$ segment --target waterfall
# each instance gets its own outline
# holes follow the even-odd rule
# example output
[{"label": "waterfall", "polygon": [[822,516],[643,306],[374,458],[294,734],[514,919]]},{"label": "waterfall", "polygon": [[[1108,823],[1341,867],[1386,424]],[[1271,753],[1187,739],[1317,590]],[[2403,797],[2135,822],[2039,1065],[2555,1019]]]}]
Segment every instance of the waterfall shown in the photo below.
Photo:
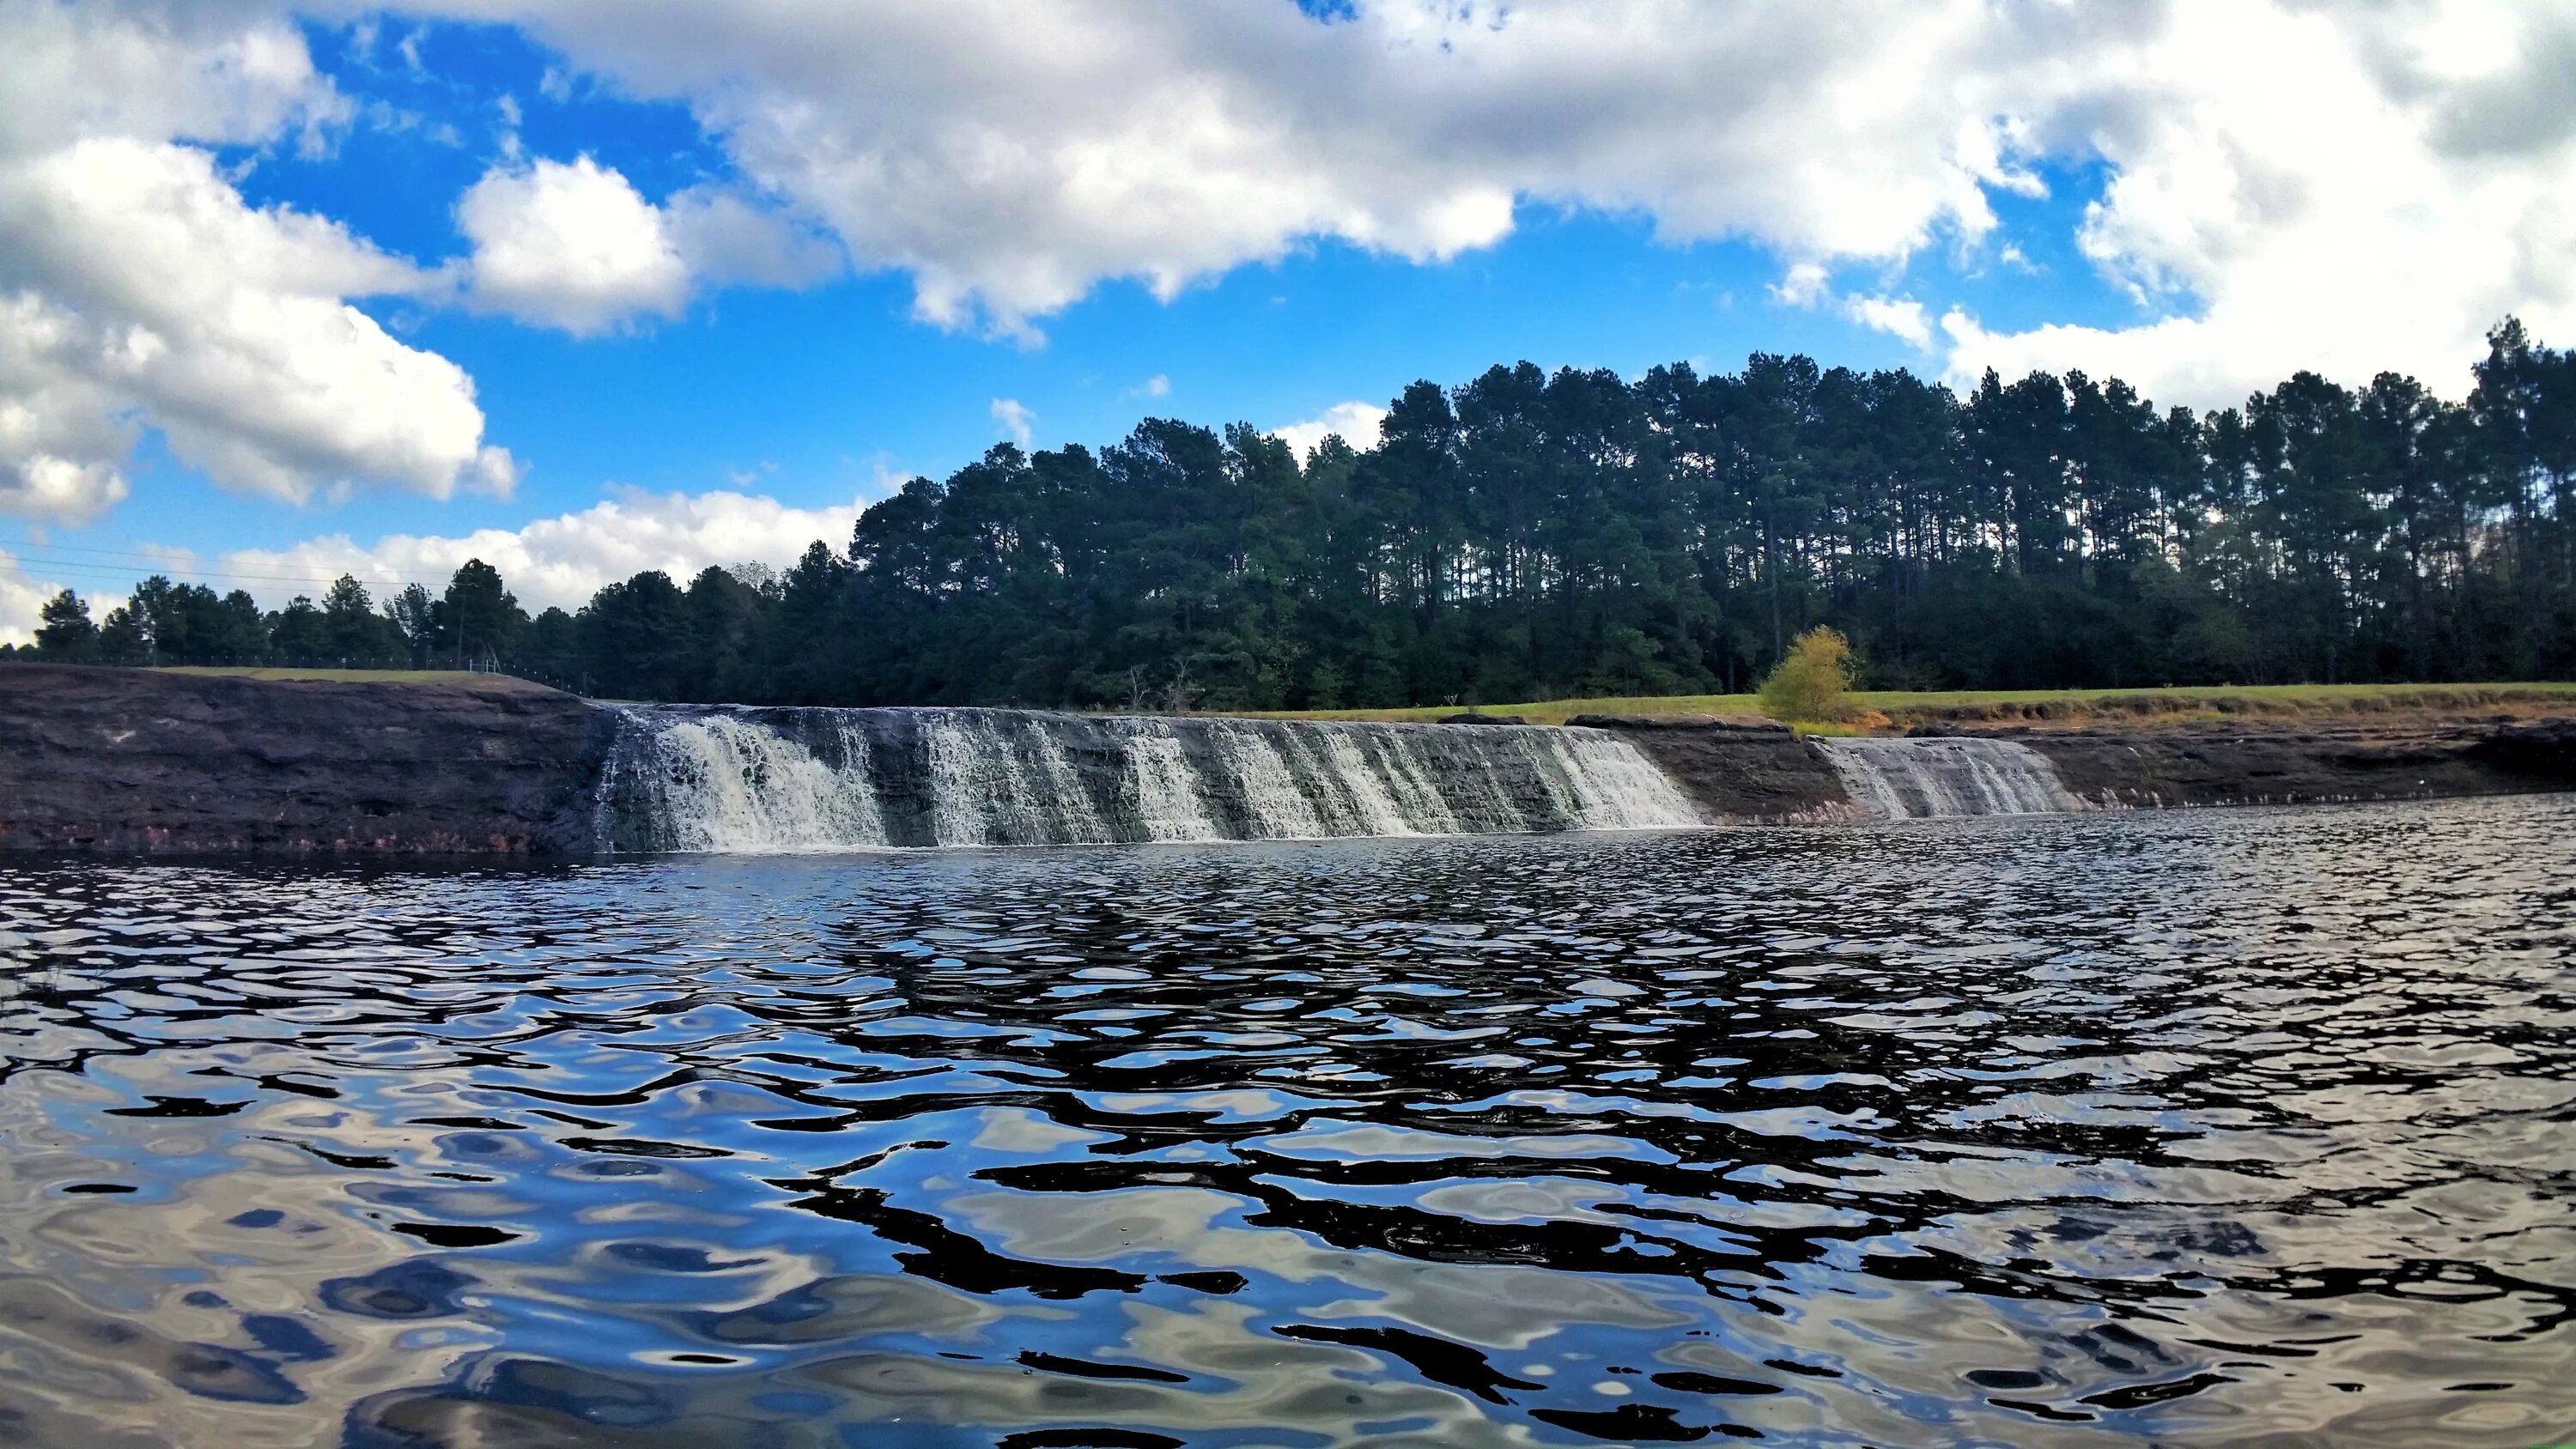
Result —
[{"label": "waterfall", "polygon": [[2016,741],[1985,738],[1945,737],[1937,738],[1826,738],[1818,740],[1853,801],[1874,817],[1886,819],[2051,813],[2079,810],[2083,805],[2064,788],[2050,762],[2036,750]]},{"label": "waterfall", "polygon": [[1126,813],[1141,823],[1147,839],[1155,841],[1193,841],[1221,839],[1182,743],[1168,724],[1155,719],[1127,720],[1126,758],[1132,795],[1126,800]]},{"label": "waterfall", "polygon": [[806,744],[775,731],[721,714],[675,721],[644,736],[639,750],[622,733],[609,767],[612,784],[618,774],[649,779],[655,796],[653,848],[699,851],[820,851],[885,844],[884,824],[874,793],[865,787],[869,757],[864,737],[850,730],[836,732],[837,758],[821,758]]},{"label": "waterfall", "polygon": [[610,850],[768,852],[914,847],[1343,837],[1690,827],[1703,817],[1667,776],[1619,735],[1591,729],[1209,719],[1107,718],[989,709],[865,709],[633,706],[622,709],[595,807],[601,841]]}]

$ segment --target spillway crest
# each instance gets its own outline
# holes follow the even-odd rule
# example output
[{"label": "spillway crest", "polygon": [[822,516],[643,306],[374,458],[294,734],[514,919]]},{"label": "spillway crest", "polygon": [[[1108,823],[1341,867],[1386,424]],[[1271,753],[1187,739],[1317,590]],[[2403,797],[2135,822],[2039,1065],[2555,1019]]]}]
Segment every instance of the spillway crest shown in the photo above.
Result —
[{"label": "spillway crest", "polygon": [[879,848],[1318,838],[1688,827],[1704,821],[1671,779],[1617,734],[1593,729],[1183,718],[1107,718],[997,709],[862,709],[635,706],[624,709],[598,794],[598,837],[612,851],[800,852]]},{"label": "spillway crest", "polygon": [[1982,738],[1827,738],[1818,740],[1854,804],[1874,818],[1895,819],[2058,813],[2084,808],[2065,787],[2046,756],[2018,741]]}]

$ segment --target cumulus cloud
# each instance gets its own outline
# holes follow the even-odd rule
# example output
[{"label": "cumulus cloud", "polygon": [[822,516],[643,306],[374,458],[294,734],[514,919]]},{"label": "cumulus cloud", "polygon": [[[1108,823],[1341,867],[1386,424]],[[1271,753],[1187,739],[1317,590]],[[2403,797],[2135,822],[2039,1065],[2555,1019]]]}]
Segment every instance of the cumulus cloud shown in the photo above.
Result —
[{"label": "cumulus cloud", "polygon": [[261,581],[289,579],[326,580],[348,572],[381,596],[411,581],[440,586],[468,558],[492,564],[531,613],[550,606],[576,610],[601,586],[655,568],[683,583],[706,567],[754,561],[784,566],[818,539],[836,550],[846,547],[862,502],[808,509],[791,507],[773,498],[727,490],[690,494],[621,489],[591,508],[537,520],[515,529],[486,529],[454,536],[392,534],[362,546],[344,534],[317,538],[284,549],[233,551],[200,568],[232,578],[271,605],[311,586]]},{"label": "cumulus cloud", "polygon": [[678,317],[699,285],[737,282],[795,289],[825,279],[843,267],[839,251],[809,228],[718,185],[696,186],[677,193],[660,206],[647,201],[623,174],[585,154],[569,164],[548,160],[492,168],[463,195],[457,207],[459,228],[473,245],[465,270],[467,305],[585,337],[618,330],[645,316]]},{"label": "cumulus cloud", "polygon": [[445,498],[461,487],[507,492],[517,473],[507,452],[486,444],[471,381],[447,359],[399,343],[349,300],[418,291],[433,284],[423,270],[380,251],[331,220],[285,207],[250,207],[201,143],[258,143],[337,122],[349,107],[313,69],[297,30],[232,7],[62,6],[39,0],[0,0],[0,41],[11,53],[10,104],[0,116],[0,512],[62,523],[95,519],[129,493],[123,465],[143,428],[159,429],[174,455],[226,487],[292,500],[379,482]]},{"label": "cumulus cloud", "polygon": [[1035,413],[1016,399],[996,398],[991,403],[990,412],[992,419],[1011,440],[1024,449],[1031,446]]},{"label": "cumulus cloud", "polygon": [[[32,571],[17,557],[5,550],[0,550],[0,643],[25,645],[32,642],[43,603],[52,598],[64,585],[42,576],[41,565]],[[104,612],[93,600],[93,619],[103,618]]]},{"label": "cumulus cloud", "polygon": [[570,164],[541,159],[524,168],[493,168],[464,193],[456,209],[459,228],[471,242],[469,305],[584,336],[605,332],[643,313],[675,318],[687,304],[690,271],[673,244],[663,214],[641,196],[622,174],[583,155]]},{"label": "cumulus cloud", "polygon": [[1857,295],[1843,298],[1839,305],[1843,315],[1863,326],[1896,336],[1918,348],[1929,349],[1933,341],[1932,324],[1924,304],[1912,298],[1877,295]]},{"label": "cumulus cloud", "polygon": [[1667,241],[1746,237],[1784,259],[1777,296],[1799,306],[1834,301],[1833,273],[1855,263],[1884,278],[1923,254],[2013,256],[1990,198],[2039,194],[2049,162],[2111,178],[2081,231],[2084,254],[2137,297],[2134,322],[1993,332],[1966,316],[1939,330],[1885,296],[1842,308],[1857,320],[1949,351],[1954,372],[1995,365],[2121,367],[2176,397],[2206,401],[2294,365],[2454,376],[2481,327],[2518,309],[2549,335],[2576,332],[2567,258],[2571,223],[2567,56],[2576,54],[2576,19],[2559,7],[2474,0],[2338,8],[2265,0],[2236,5],[2003,5],[1957,0],[1902,6],[1688,7],[1539,0],[1360,0],[1326,22],[1291,7],[1022,6],[1007,0],[889,0],[856,23],[832,0],[722,7],[610,0],[434,0],[452,13],[526,22],[581,69],[637,94],[688,103],[755,188],[830,229],[858,265],[909,272],[922,318],[1019,335],[1107,279],[1133,278],[1166,298],[1196,280],[1326,239],[1428,261],[1497,242],[1530,204],[1641,216]]},{"label": "cumulus cloud", "polygon": [[2565,52],[2570,20],[2543,7],[2464,3],[2343,10],[2178,6],[2154,44],[2140,49],[2128,96],[2091,112],[2084,143],[2110,164],[2113,175],[2077,235],[2083,253],[2138,301],[2141,320],[2118,326],[2047,325],[2001,334],[1956,310],[1942,320],[1954,379],[2076,366],[2125,377],[2160,400],[2228,404],[2303,367],[2356,383],[2385,368],[2407,371],[2454,397],[2466,389],[2484,329],[2510,311],[2557,338],[2576,330],[2576,135],[2560,112],[2500,105],[2494,97],[2527,92],[2531,59]]},{"label": "cumulus cloud", "polygon": [[[318,597],[329,581],[346,572],[369,586],[379,602],[408,583],[419,582],[437,592],[463,562],[477,557],[495,566],[530,613],[551,606],[577,611],[601,585],[657,568],[683,583],[706,567],[758,561],[784,567],[818,539],[836,550],[846,547],[863,501],[801,509],[768,497],[728,490],[664,494],[621,488],[589,508],[532,521],[520,527],[449,535],[390,534],[364,545],[341,533],[278,548],[245,550],[207,557],[187,548],[143,545],[137,549],[158,561],[137,564],[136,576],[158,569],[222,590],[241,587],[271,609],[297,594]],[[68,584],[90,601],[95,620],[122,601],[119,593],[91,593],[79,579],[50,577],[45,563],[0,553],[0,642],[30,641],[41,603]]]},{"label": "cumulus cloud", "polygon": [[847,265],[839,247],[804,222],[722,186],[699,185],[673,195],[662,208],[671,243],[701,283],[736,283],[792,289],[811,286],[839,274]]},{"label": "cumulus cloud", "polygon": [[1315,417],[1271,429],[1272,434],[1288,444],[1300,459],[1307,457],[1327,436],[1337,435],[1355,449],[1365,450],[1378,444],[1386,407],[1361,401],[1347,401],[1329,407]]},{"label": "cumulus cloud", "polygon": [[1823,264],[1810,259],[1791,264],[1780,281],[1768,289],[1773,299],[1785,305],[1801,307],[1814,306],[1830,293],[1830,270]]},{"label": "cumulus cloud", "polygon": [[[1804,6],[1755,11],[1385,0],[1324,24],[1285,4],[1243,7],[1023,6],[1004,0],[909,0],[870,8],[861,24],[827,0],[729,7],[567,0],[532,11],[509,0],[442,0],[450,14],[523,20],[580,66],[635,94],[686,101],[754,184],[828,226],[859,263],[910,273],[918,315],[940,324],[1022,332],[1108,278],[1135,278],[1165,298],[1196,280],[1327,237],[1419,261],[1443,259],[1507,236],[1522,201],[1645,213],[1671,241],[1740,234],[1817,261],[1907,254],[1944,229],[1980,236],[1994,224],[1985,188],[2021,184],[1995,85],[2076,32],[2117,35],[2119,16],[2011,26],[1966,1],[1867,13]],[[1918,84],[1928,74],[1964,76],[1958,87]]]},{"label": "cumulus cloud", "polygon": [[1168,376],[1164,374],[1156,374],[1129,390],[1131,395],[1151,399],[1159,399],[1169,395],[1171,386]]},{"label": "cumulus cloud", "polygon": [[[540,91],[557,102],[597,91],[684,104],[731,160],[728,175],[654,199],[601,160],[509,157],[459,200],[469,257],[424,270],[315,215],[247,205],[204,146],[303,144],[353,111],[312,64],[292,14],[347,16],[361,0],[0,0],[11,87],[0,127],[0,509],[53,520],[96,517],[127,490],[123,461],[148,428],[225,485],[292,499],[376,481],[430,493],[509,486],[512,460],[486,444],[470,381],[448,361],[395,340],[350,302],[434,291],[586,336],[678,314],[711,284],[803,285],[853,265],[908,274],[920,318],[1034,340],[1045,317],[1119,278],[1169,298],[1196,282],[1326,241],[1428,262],[1496,243],[1531,206],[1636,216],[1668,243],[1743,237],[1780,259],[1779,300],[1824,308],[1936,352],[1949,375],[2073,366],[2125,375],[2163,401],[2220,402],[2302,365],[2356,378],[2392,365],[2456,391],[2484,326],[2515,310],[2547,337],[2576,335],[2576,127],[2566,103],[2576,21],[2563,6],[2460,0],[2338,7],[2274,0],[2225,5],[1692,6],[1535,0],[1360,0],[1321,21],[1286,3],[1217,7],[1002,0],[774,0],[723,6],[653,0],[415,0],[404,14],[521,25],[560,56]],[[2105,177],[2074,241],[2132,302],[2128,318],[2008,328],[1940,303],[1914,260],[2011,263],[1993,197],[2037,194],[2053,174]]]}]

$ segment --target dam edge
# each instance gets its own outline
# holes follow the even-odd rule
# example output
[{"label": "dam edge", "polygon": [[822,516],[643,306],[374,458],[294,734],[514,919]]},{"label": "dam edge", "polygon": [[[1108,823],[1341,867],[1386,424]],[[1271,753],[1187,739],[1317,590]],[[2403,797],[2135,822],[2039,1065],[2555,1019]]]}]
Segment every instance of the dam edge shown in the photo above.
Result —
[{"label": "dam edge", "polygon": [[[289,680],[26,663],[0,672],[0,850],[162,855],[593,857],[615,832],[600,803],[629,710],[500,676],[389,681]],[[2253,722],[2138,729],[1927,730],[1917,733],[2009,742],[2044,759],[2076,808],[2175,808],[2421,799],[2576,789],[2576,717],[2503,715],[2412,720]],[[1569,725],[1614,737],[1656,768],[1706,824],[1824,823],[1865,816],[1829,745],[1777,726],[1653,717],[1577,716]],[[1098,717],[960,710],[917,713],[1070,721]],[[1554,728],[1478,721],[1477,729],[1554,735]],[[1343,726],[1339,729],[1450,731],[1459,724]],[[1615,827],[1658,817],[1611,812]],[[1046,843],[917,839],[889,843]],[[1331,728],[1266,721],[1266,730]]]}]

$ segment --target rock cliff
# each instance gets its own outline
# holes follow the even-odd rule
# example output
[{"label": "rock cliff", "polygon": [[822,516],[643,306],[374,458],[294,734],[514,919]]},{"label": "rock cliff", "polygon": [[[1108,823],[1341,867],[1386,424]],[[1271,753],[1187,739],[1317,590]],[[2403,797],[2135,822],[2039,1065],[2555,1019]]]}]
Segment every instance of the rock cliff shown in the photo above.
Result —
[{"label": "rock cliff", "polygon": [[277,681],[165,671],[26,664],[0,667],[0,848],[145,853],[449,853],[551,855],[586,853],[591,847],[590,797],[611,732],[608,713],[570,695],[504,677],[438,676],[388,683]]}]

